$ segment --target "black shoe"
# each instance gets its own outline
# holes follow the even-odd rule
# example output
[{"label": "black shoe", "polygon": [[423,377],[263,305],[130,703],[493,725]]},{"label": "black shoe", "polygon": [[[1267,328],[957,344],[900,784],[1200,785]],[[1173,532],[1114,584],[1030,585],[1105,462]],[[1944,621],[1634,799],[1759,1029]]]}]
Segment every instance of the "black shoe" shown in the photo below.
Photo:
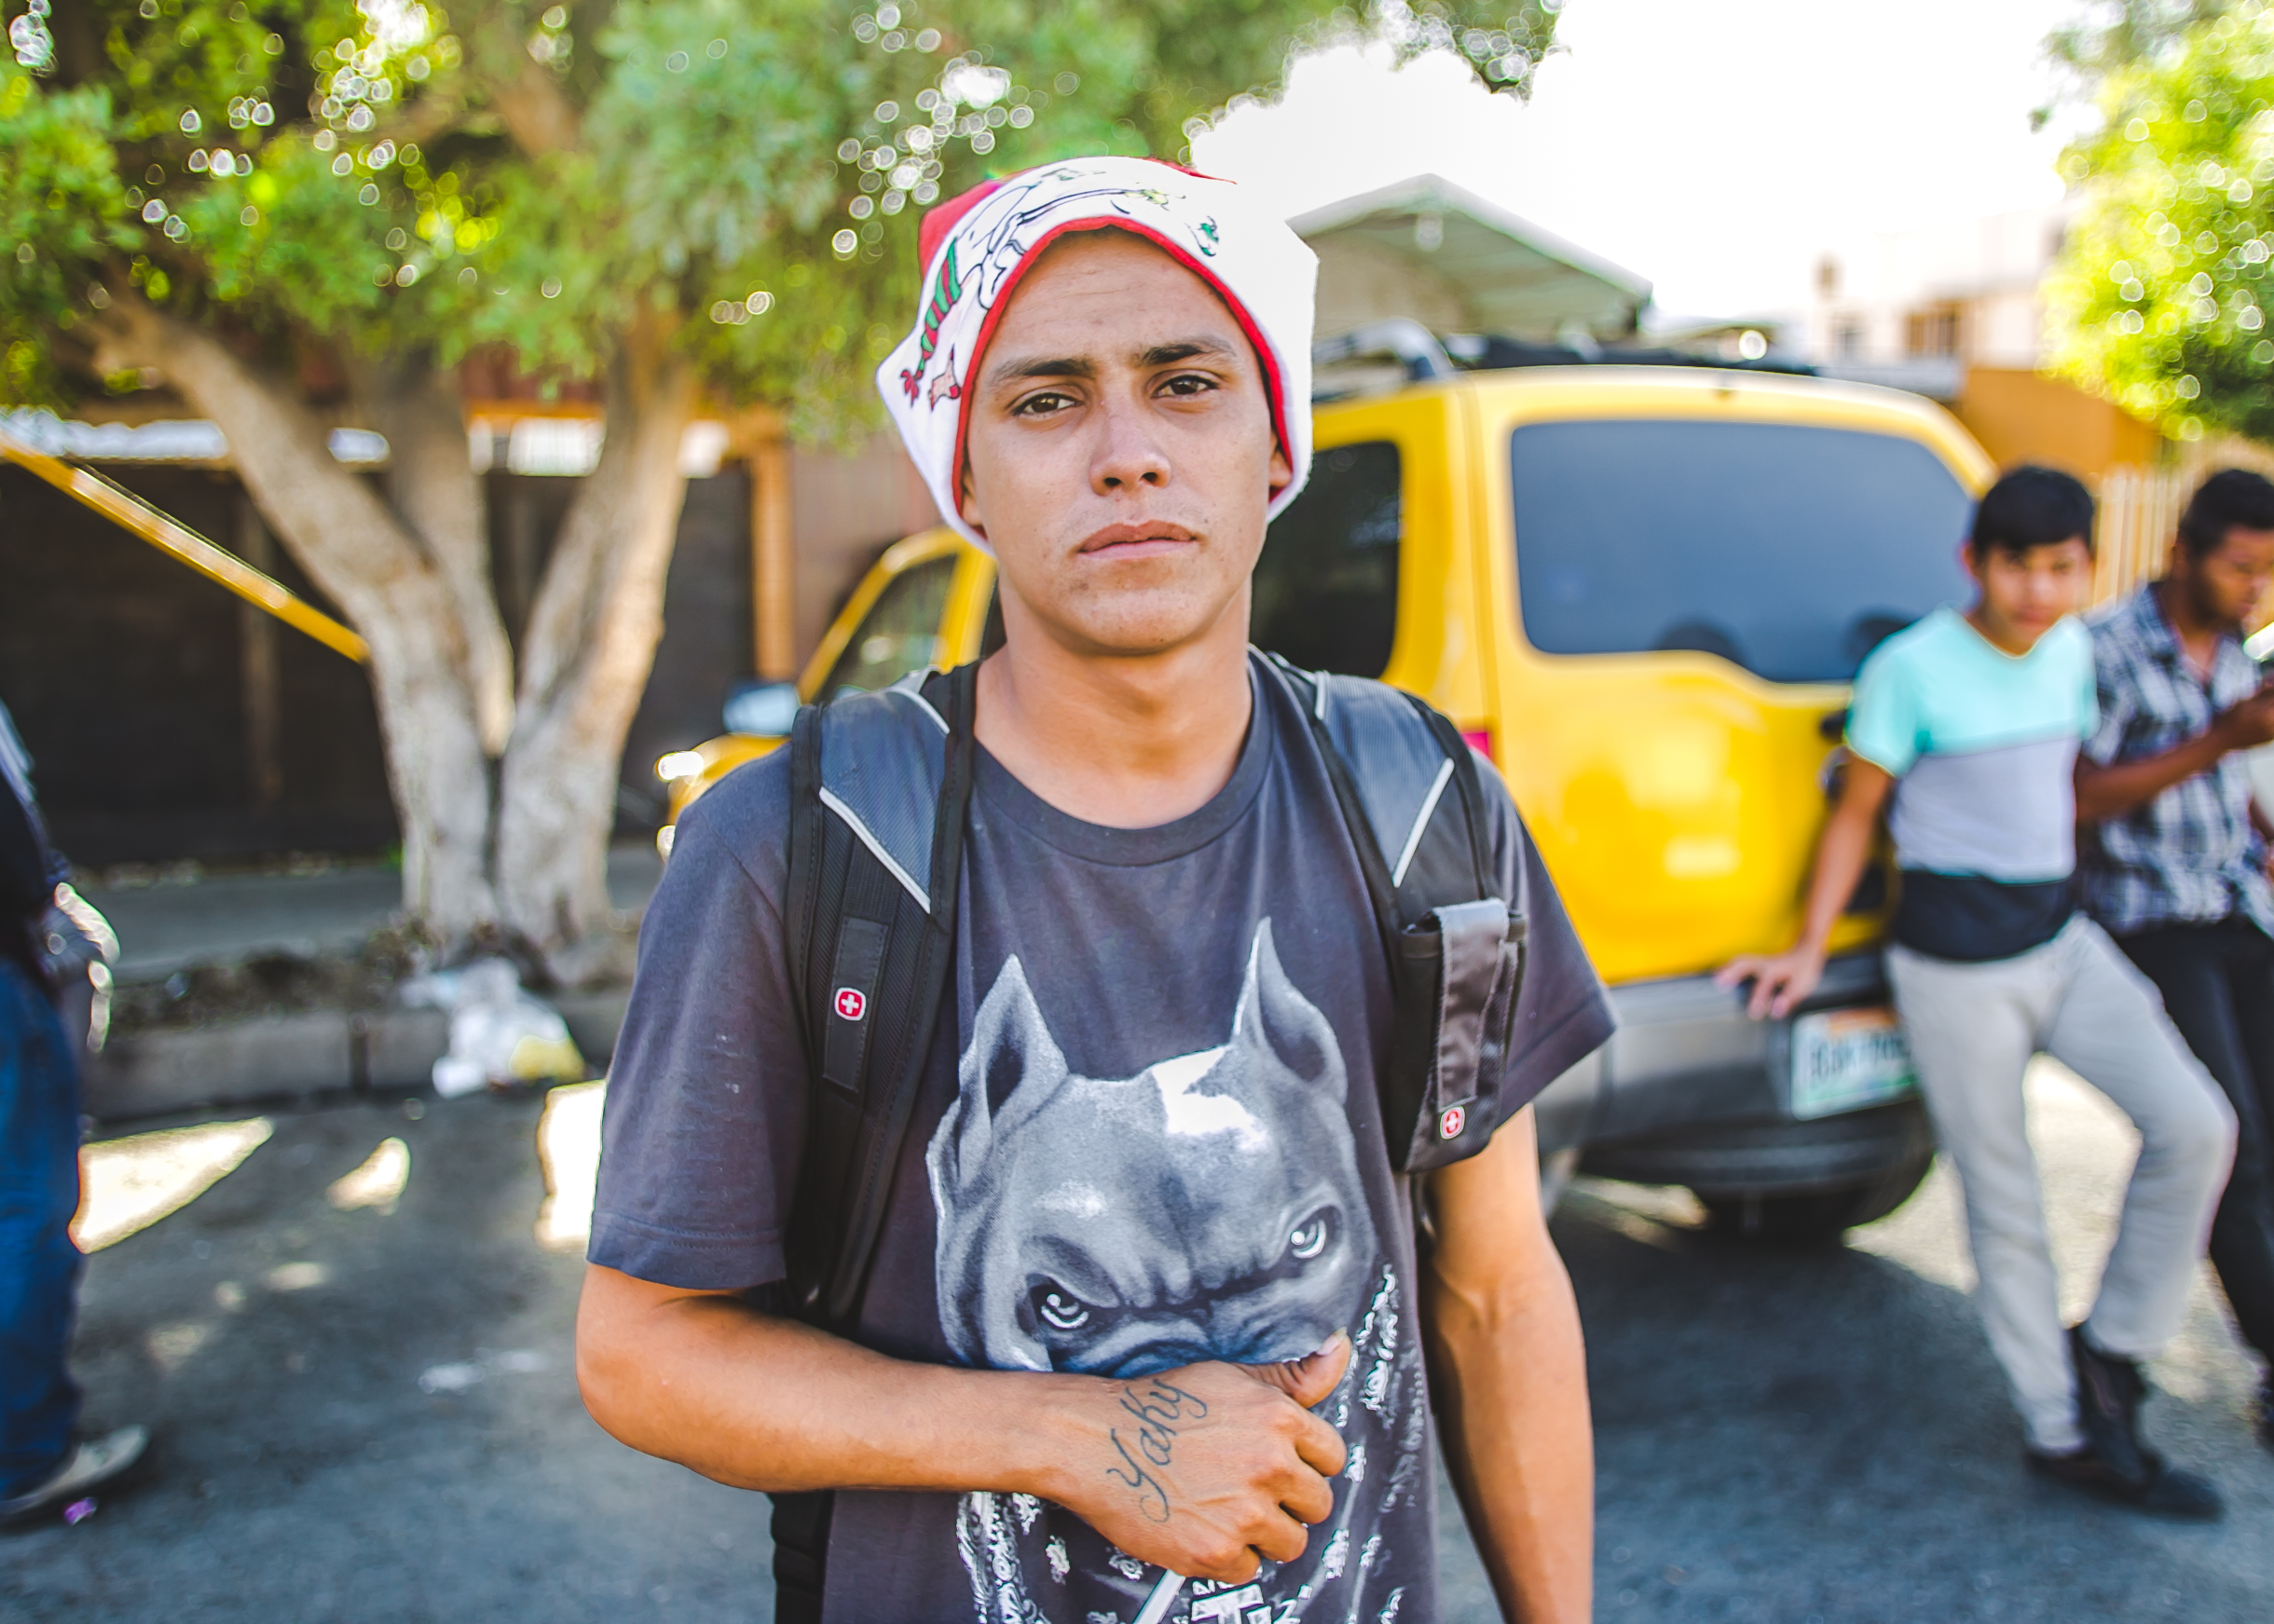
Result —
[{"label": "black shoe", "polygon": [[2030,1448],[2024,1454],[2031,1469],[2051,1480],[2116,1504],[2172,1519],[2210,1522],[2223,1517],[2223,1498],[2210,1480],[2193,1472],[2171,1467],[2153,1451],[2134,1451],[2143,1470],[2139,1476],[2116,1468],[2089,1444],[2071,1454],[2048,1454]]},{"label": "black shoe", "polygon": [[2081,1324],[2070,1329],[2068,1336],[2076,1383],[2078,1419],[2089,1451],[2103,1466],[2144,1489],[2153,1475],[2149,1454],[2138,1439],[2138,1412],[2145,1393],[2145,1382],[2136,1362],[2104,1354],[2090,1345]]}]

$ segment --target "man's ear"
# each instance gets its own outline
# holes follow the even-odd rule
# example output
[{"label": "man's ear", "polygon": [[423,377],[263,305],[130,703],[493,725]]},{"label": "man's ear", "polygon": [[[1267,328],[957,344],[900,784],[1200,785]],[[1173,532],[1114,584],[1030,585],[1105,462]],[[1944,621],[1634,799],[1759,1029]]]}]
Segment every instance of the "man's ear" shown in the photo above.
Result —
[{"label": "man's ear", "polygon": [[969,463],[966,458],[959,479],[958,511],[965,523],[982,537],[987,534],[983,510],[974,487]]},{"label": "man's ear", "polygon": [[1292,482],[1293,474],[1291,462],[1283,447],[1275,438],[1273,454],[1270,460],[1268,488],[1273,498]]}]

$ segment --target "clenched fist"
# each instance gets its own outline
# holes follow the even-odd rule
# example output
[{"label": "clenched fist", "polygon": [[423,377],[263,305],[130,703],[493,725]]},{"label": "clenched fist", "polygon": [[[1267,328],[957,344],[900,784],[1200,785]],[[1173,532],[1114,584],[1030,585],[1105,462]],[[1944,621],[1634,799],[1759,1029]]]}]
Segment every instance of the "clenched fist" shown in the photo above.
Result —
[{"label": "clenched fist", "polygon": [[1073,1401],[1078,1440],[1050,1497],[1070,1508],[1129,1555],[1182,1575],[1237,1584],[1255,1576],[1263,1558],[1287,1563],[1303,1554],[1308,1524],[1322,1522],[1333,1512],[1332,1477],[1342,1471],[1347,1452],[1340,1435],[1309,1410],[1331,1395],[1352,1357],[1349,1337],[1340,1333],[1304,1359],[1252,1367],[1210,1360],[1135,1379],[1097,1381]]}]

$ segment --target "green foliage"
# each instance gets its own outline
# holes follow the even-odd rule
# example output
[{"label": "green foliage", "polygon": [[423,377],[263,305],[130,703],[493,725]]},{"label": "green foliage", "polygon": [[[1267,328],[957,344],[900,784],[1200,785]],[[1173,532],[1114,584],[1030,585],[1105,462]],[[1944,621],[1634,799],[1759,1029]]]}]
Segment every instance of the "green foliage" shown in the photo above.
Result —
[{"label": "green foliage", "polygon": [[327,350],[425,355],[446,366],[475,346],[505,345],[528,370],[589,375],[634,319],[664,319],[720,395],[787,403],[802,432],[844,431],[874,419],[868,376],[906,320],[921,210],[985,177],[1075,152],[1184,153],[1192,121],[1274,81],[1291,48],[1363,30],[1407,51],[1455,48],[1492,85],[1521,92],[1553,34],[1552,0],[1410,8],[1387,0],[1368,18],[1296,0],[464,0],[452,10],[420,0],[73,0],[55,16],[52,61],[0,69],[0,398],[59,403],[95,386],[88,318],[125,287],[280,360]]},{"label": "green foliage", "polygon": [[2183,439],[2217,430],[2274,441],[2274,334],[2267,330],[2268,266],[2274,248],[2274,19],[2257,0],[2237,5],[2134,6],[2096,51],[2074,57],[2089,74],[2104,123],[2064,156],[2067,173],[2086,186],[2087,207],[2076,222],[2048,294],[2063,369]]}]

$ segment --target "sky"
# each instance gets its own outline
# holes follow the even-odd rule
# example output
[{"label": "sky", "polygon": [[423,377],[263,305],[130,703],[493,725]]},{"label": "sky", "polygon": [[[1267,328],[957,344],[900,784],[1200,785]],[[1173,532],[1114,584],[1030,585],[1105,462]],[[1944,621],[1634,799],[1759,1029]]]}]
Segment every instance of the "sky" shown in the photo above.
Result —
[{"label": "sky", "polygon": [[1342,48],[1298,60],[1279,102],[1234,110],[1194,142],[1194,167],[1256,186],[1288,214],[1432,171],[1652,281],[1659,317],[1746,318],[1797,312],[1806,305],[1808,270],[1823,249],[1860,232],[1907,228],[2058,201],[2061,125],[2032,134],[2029,115],[2053,95],[2042,42],[2086,8],[2080,0],[1569,0],[1559,28],[1560,49],[1541,65],[1529,103],[1486,92],[1460,62],[1437,55],[1393,72],[1385,54]]}]

